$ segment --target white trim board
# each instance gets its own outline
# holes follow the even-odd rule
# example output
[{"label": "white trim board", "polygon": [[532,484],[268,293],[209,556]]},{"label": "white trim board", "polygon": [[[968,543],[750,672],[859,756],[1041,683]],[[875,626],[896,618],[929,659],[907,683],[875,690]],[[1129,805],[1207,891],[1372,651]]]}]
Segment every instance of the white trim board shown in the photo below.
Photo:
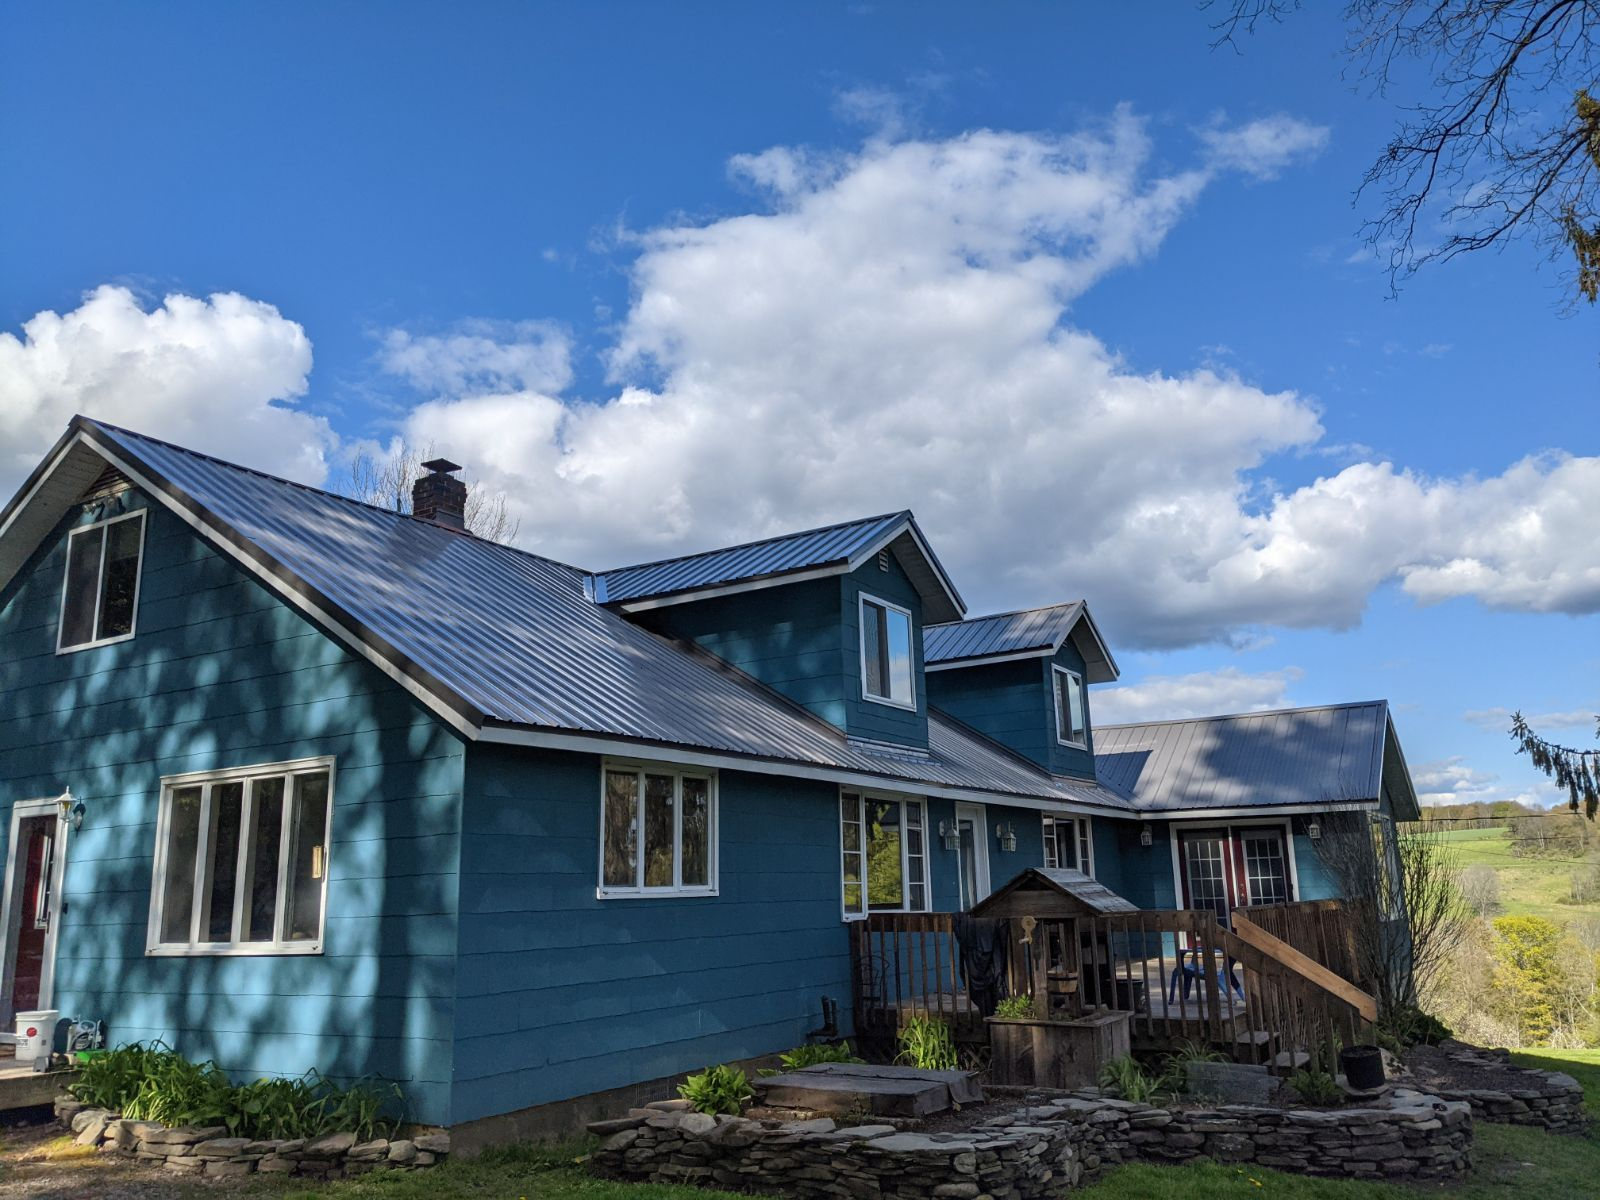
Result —
[{"label": "white trim board", "polygon": [[16,1015],[12,1005],[17,932],[20,928],[21,911],[16,906],[16,890],[23,881],[16,875],[20,826],[22,819],[53,816],[56,821],[52,854],[50,893],[53,899],[41,966],[38,1010],[48,1010],[53,1002],[54,972],[61,923],[64,915],[64,886],[69,824],[63,817],[62,802],[71,800],[70,789],[60,797],[23,799],[13,802],[9,823],[3,895],[0,899],[0,951],[4,956],[0,969],[0,1010],[8,1023]]}]

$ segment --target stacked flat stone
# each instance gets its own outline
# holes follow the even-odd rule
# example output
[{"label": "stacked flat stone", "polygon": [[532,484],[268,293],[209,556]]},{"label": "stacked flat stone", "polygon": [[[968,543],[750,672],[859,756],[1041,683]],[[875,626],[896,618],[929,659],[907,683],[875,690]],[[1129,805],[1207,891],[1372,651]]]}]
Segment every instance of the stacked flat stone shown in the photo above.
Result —
[{"label": "stacked flat stone", "polygon": [[1493,1089],[1472,1089],[1429,1086],[1429,1090],[1440,1097],[1469,1103],[1476,1118],[1491,1123],[1537,1126],[1556,1133],[1581,1134],[1588,1128],[1589,1118],[1584,1106],[1583,1090],[1578,1081],[1565,1073],[1517,1066],[1510,1063],[1507,1051],[1464,1049],[1445,1052],[1448,1058],[1463,1065],[1497,1070],[1504,1075],[1504,1085]]},{"label": "stacked flat stone", "polygon": [[408,1139],[357,1141],[352,1133],[335,1133],[312,1139],[277,1140],[230,1137],[224,1127],[168,1127],[156,1122],[128,1120],[106,1110],[90,1107],[66,1095],[55,1099],[55,1117],[73,1132],[77,1144],[116,1154],[178,1174],[226,1177],[259,1172],[325,1178],[356,1176],[378,1168],[413,1169],[435,1165],[449,1154],[449,1134],[441,1132]]},{"label": "stacked flat stone", "polygon": [[589,1127],[609,1138],[591,1160],[595,1172],[612,1178],[774,1193],[806,1200],[827,1197],[936,1197],[942,1200],[1032,1200],[1063,1195],[1105,1168],[1137,1160],[1171,1163],[1206,1156],[1222,1162],[1259,1164],[1306,1175],[1395,1180],[1449,1180],[1468,1169],[1473,1120],[1469,1106],[1398,1088],[1371,1106],[1324,1111],[1233,1105],[1197,1110],[1171,1110],[1100,1095],[1096,1090],[1051,1096],[1031,1092],[1040,1103],[985,1121],[961,1133],[910,1133],[887,1125],[838,1126],[831,1120],[781,1121],[705,1115],[661,1105]]}]

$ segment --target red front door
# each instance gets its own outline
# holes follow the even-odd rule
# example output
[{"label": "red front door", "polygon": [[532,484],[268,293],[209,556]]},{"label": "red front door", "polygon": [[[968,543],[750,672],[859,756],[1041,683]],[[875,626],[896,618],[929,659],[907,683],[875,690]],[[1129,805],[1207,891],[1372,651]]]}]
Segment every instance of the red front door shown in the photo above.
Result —
[{"label": "red front door", "polygon": [[19,907],[11,1000],[14,1011],[34,1010],[39,1006],[47,937],[53,915],[51,887],[56,819],[52,816],[37,816],[21,819],[15,853],[19,854],[18,865],[22,872],[21,884],[15,896]]}]

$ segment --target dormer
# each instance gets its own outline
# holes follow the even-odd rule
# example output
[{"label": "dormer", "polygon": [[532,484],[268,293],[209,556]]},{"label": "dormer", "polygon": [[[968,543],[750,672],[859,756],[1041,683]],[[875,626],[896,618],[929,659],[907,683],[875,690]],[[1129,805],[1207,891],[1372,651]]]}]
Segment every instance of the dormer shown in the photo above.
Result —
[{"label": "dormer", "polygon": [[928,694],[922,654],[924,623],[959,620],[965,607],[908,510],[693,555],[597,573],[587,579],[591,599],[621,612],[663,636],[692,644],[756,678],[860,742],[926,750]]},{"label": "dormer", "polygon": [[1050,607],[929,625],[923,638],[930,703],[1057,775],[1094,778],[1093,734],[1088,685],[1116,680],[1117,667],[1084,602],[1077,601]]}]

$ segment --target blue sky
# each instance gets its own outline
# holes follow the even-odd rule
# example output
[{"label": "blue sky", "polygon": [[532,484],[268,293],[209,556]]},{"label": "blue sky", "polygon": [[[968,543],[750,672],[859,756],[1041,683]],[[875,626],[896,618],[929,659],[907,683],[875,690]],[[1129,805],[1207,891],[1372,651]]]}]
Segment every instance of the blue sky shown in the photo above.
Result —
[{"label": "blue sky", "polygon": [[1397,299],[1360,235],[1353,188],[1392,128],[1396,107],[1347,80],[1335,17],[1308,11],[1231,49],[1212,50],[1208,16],[1193,5],[351,4],[11,5],[0,49],[0,163],[0,486],[8,491],[77,410],[313,482],[336,484],[352,450],[403,436],[447,452],[512,501],[525,546],[598,568],[895,507],[915,508],[978,613],[1086,594],[1119,650],[1125,689],[1098,697],[1100,715],[1151,716],[1388,696],[1422,790],[1436,795],[1552,797],[1509,749],[1498,708],[1545,714],[1552,735],[1584,743],[1600,704],[1600,540],[1594,312],[1563,311],[1563,277],[1527,245],[1459,261],[1409,280]]}]

